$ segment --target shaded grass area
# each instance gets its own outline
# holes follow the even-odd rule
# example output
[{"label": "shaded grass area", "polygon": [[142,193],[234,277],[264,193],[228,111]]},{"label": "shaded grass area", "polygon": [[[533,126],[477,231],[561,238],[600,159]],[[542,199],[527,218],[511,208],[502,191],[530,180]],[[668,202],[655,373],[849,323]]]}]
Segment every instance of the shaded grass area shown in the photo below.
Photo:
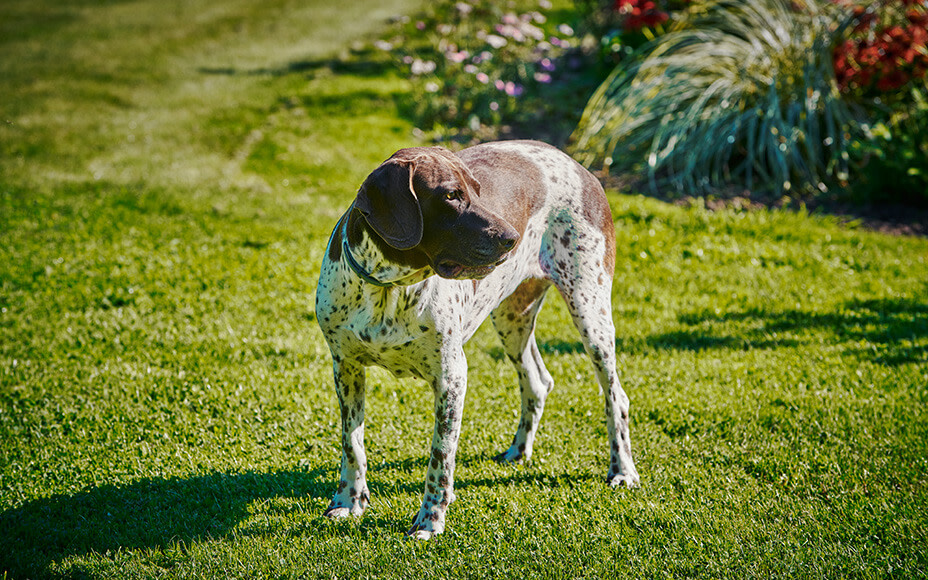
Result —
[{"label": "shaded grass area", "polygon": [[[378,19],[325,19],[302,3],[127,3],[5,4],[11,35],[4,34],[4,124],[0,130],[0,529],[0,570],[12,578],[278,577],[916,577],[924,574],[928,469],[928,240],[883,236],[802,212],[686,209],[639,196],[609,193],[619,241],[613,307],[621,374],[632,401],[632,438],[643,487],[628,493],[606,488],[607,447],[601,397],[561,299],[550,296],[536,334],[557,388],[549,398],[531,466],[499,466],[489,458],[507,446],[518,419],[516,377],[490,327],[482,328],[467,348],[471,369],[457,477],[458,500],[450,509],[448,533],[431,543],[400,539],[418,506],[431,428],[431,395],[423,385],[370,370],[367,434],[373,504],[361,520],[335,523],[320,517],[337,480],[339,426],[328,353],[312,314],[313,290],[328,234],[366,174],[395,149],[412,144],[411,127],[397,112],[410,87],[368,54],[341,61],[336,49],[376,25]],[[78,62],[113,76],[71,73]],[[328,31],[321,41],[303,33],[312,26]],[[115,32],[135,22],[131,36]]]}]

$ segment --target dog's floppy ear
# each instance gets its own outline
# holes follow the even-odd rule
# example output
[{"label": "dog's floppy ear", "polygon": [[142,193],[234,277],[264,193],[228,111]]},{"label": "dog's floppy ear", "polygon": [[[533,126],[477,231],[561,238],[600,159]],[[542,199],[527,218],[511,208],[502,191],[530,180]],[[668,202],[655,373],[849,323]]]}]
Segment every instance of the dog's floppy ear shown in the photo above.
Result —
[{"label": "dog's floppy ear", "polygon": [[364,216],[369,225],[391,246],[400,250],[408,250],[419,244],[423,234],[423,217],[418,200],[413,189],[413,177],[415,170],[414,160],[389,159],[368,176],[360,188],[354,205]]},{"label": "dog's floppy ear", "polygon": [[461,175],[463,180],[472,190],[475,196],[479,197],[480,193],[480,182],[475,177],[469,167],[464,163],[459,161],[458,163],[461,169]]}]

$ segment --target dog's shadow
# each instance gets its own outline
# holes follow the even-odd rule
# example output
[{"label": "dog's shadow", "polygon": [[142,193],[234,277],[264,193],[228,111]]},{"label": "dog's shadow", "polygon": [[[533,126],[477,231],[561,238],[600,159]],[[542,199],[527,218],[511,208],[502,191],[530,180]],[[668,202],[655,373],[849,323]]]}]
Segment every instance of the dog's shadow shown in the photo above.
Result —
[{"label": "dog's shadow", "polygon": [[52,575],[49,566],[71,556],[147,548],[166,548],[173,543],[190,543],[201,539],[227,536],[240,521],[248,517],[248,506],[258,500],[279,497],[321,497],[331,493],[333,470],[318,470],[309,472],[293,471],[266,473],[216,473],[188,478],[148,478],[124,485],[104,485],[73,494],[62,494],[34,500],[0,514],[0,545],[5,546],[0,557],[0,571],[11,572],[13,577],[46,577]]},{"label": "dog's shadow", "polygon": [[[147,478],[128,484],[105,485],[72,494],[62,494],[33,500],[0,513],[0,569],[14,577],[32,578],[81,575],[79,568],[56,574],[50,568],[76,555],[113,553],[129,550],[164,550],[222,537],[273,534],[285,528],[288,533],[341,535],[345,530],[320,515],[337,485],[337,464],[325,468],[268,472],[215,473],[187,478]],[[371,494],[380,498],[403,493],[419,494],[424,486],[418,477],[386,483],[374,473],[383,470],[425,470],[425,458],[415,458],[371,468]],[[543,479],[550,485],[560,485],[564,478],[544,475],[524,470],[507,473],[502,469],[499,478],[459,479],[456,488],[477,487]],[[361,530],[375,528],[397,533],[404,532],[410,521],[373,516],[369,512],[358,524]],[[254,503],[264,503],[262,510],[268,518],[253,518]],[[461,463],[489,461],[488,455],[460,459]]]}]

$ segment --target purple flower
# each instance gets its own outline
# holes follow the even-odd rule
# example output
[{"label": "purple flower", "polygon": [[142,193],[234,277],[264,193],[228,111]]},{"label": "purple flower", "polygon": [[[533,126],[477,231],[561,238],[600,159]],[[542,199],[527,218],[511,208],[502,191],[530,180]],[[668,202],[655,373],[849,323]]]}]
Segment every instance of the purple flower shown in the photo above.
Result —
[{"label": "purple flower", "polygon": [[522,86],[511,81],[505,83],[505,90],[506,94],[512,97],[518,97],[522,95],[525,89]]},{"label": "purple flower", "polygon": [[547,57],[542,59],[538,63],[543,70],[549,72],[553,72],[556,67],[553,61]]}]

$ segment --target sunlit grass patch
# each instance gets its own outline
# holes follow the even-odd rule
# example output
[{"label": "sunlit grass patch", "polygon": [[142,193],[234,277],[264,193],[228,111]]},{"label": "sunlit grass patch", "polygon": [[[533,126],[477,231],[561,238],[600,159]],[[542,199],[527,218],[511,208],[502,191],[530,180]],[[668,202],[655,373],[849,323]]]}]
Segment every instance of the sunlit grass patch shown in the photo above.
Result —
[{"label": "sunlit grass patch", "polygon": [[[339,420],[328,351],[312,314],[313,293],[328,234],[368,172],[398,147],[417,144],[396,103],[409,95],[410,82],[367,61],[335,61],[325,49],[286,49],[269,64],[248,60],[276,53],[261,27],[288,27],[284,39],[321,22],[298,10],[291,25],[277,18],[294,4],[267,10],[243,1],[223,6],[225,23],[199,26],[153,4],[141,12],[162,45],[151,85],[132,86],[129,105],[101,105],[94,96],[126,87],[99,77],[93,95],[64,87],[62,102],[28,101],[24,84],[0,143],[15,155],[0,158],[0,570],[10,577],[197,578],[311,577],[836,577],[918,576],[924,568],[928,358],[928,246],[924,239],[888,237],[800,211],[710,211],[697,203],[685,208],[622,192],[609,191],[618,242],[613,308],[620,373],[632,402],[632,439],[643,487],[618,493],[605,487],[606,435],[597,385],[561,298],[550,294],[535,333],[556,385],[546,407],[531,464],[499,465],[490,458],[508,445],[518,420],[517,378],[489,324],[466,346],[470,370],[457,477],[458,501],[450,508],[448,532],[432,543],[401,539],[419,504],[432,421],[432,393],[418,381],[397,380],[381,369],[369,370],[367,434],[372,505],[363,519],[334,523],[321,517],[337,480]],[[21,6],[22,43],[64,31],[62,46],[81,45],[80,57],[108,55],[85,47],[79,28],[125,23],[138,3],[62,7],[46,25]],[[146,68],[123,49],[143,42],[90,31],[130,65],[121,75]],[[22,58],[3,61],[21,79],[45,70],[20,47]],[[233,25],[262,14],[272,22]]]}]

